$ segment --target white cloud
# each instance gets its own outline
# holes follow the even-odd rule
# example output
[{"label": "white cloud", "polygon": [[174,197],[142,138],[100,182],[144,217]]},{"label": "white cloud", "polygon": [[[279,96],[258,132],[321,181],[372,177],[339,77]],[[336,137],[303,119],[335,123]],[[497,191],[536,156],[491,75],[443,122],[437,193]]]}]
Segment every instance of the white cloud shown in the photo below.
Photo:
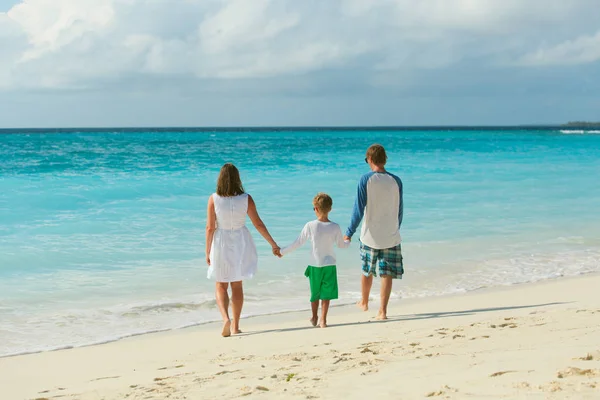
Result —
[{"label": "white cloud", "polygon": [[[552,64],[562,57],[589,63],[598,59],[597,47],[598,35],[586,38],[586,22],[600,19],[600,8],[591,6],[590,0],[527,0],[333,0],[325,2],[316,0],[182,0],[177,2],[149,0],[29,0],[0,15],[0,88],[85,88],[102,86],[104,82],[129,79],[133,76],[183,76],[189,79],[219,79],[264,78],[295,75],[326,69],[360,68],[366,71],[408,71],[421,68],[438,69],[467,60],[480,59],[492,63],[499,59],[519,59],[524,53],[523,64]],[[541,51],[531,52],[545,41],[558,43],[579,35],[580,39]]]},{"label": "white cloud", "polygon": [[524,56],[519,60],[519,64],[529,66],[573,65],[591,63],[600,60],[600,30],[595,35],[591,36],[587,35],[581,36],[573,40],[568,40],[555,46],[540,49]]}]

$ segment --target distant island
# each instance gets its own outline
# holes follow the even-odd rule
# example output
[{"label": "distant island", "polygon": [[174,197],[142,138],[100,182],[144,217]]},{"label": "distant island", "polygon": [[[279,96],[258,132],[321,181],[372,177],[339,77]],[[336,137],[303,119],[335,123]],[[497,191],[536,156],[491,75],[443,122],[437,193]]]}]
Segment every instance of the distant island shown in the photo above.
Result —
[{"label": "distant island", "polygon": [[576,128],[600,128],[600,122],[596,122],[576,121],[572,121],[565,124],[561,125],[561,127]]}]

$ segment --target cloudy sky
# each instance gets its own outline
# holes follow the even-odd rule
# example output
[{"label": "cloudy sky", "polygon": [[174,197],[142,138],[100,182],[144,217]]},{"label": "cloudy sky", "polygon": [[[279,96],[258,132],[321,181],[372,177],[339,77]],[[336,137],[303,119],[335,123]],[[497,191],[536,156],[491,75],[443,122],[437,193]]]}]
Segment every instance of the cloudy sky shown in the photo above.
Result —
[{"label": "cloudy sky", "polygon": [[145,0],[0,0],[0,127],[335,125],[451,125],[560,123],[572,120],[600,120],[600,0]]}]

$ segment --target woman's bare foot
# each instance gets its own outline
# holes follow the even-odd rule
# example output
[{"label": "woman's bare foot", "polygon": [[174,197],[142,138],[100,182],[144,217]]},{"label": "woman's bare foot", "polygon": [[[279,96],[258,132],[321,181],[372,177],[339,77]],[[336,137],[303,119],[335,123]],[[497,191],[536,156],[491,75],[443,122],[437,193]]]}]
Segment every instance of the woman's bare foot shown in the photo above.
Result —
[{"label": "woman's bare foot", "polygon": [[320,328],[327,328],[327,324],[326,321],[320,321]]},{"label": "woman's bare foot", "polygon": [[376,320],[386,320],[388,319],[386,313],[385,313],[381,311],[379,311],[378,316],[377,314]]},{"label": "woman's bare foot", "polygon": [[232,321],[228,320],[224,322],[222,331],[222,335],[223,337],[227,337],[231,336],[231,322]]},{"label": "woman's bare foot", "polygon": [[357,307],[358,307],[363,311],[368,311],[368,303],[365,303],[361,300],[356,303]]},{"label": "woman's bare foot", "polygon": [[309,320],[313,327],[316,327],[317,325],[317,319],[318,321],[317,317],[313,317]]}]

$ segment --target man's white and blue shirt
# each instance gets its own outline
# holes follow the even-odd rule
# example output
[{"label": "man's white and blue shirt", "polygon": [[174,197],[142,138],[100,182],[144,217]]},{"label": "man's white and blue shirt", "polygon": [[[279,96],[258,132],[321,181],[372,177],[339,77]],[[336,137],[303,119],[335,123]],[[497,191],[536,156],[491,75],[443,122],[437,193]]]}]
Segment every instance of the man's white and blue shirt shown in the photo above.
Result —
[{"label": "man's white and blue shirt", "polygon": [[399,230],[403,219],[403,186],[400,178],[386,171],[387,172],[371,172],[364,175],[360,180],[350,224],[345,235],[351,238],[364,216],[360,238],[362,243],[374,249],[386,249],[394,247],[401,243],[401,238]]}]

